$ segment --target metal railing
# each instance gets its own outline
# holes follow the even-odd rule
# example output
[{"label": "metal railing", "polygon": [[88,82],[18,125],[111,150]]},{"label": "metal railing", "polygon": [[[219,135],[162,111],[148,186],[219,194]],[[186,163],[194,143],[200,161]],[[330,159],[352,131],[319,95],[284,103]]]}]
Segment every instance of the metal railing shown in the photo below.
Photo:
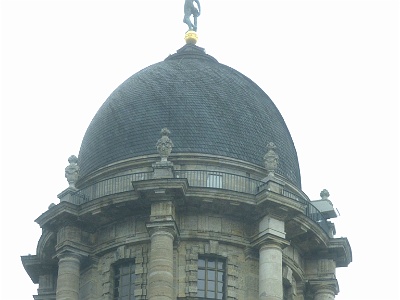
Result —
[{"label": "metal railing", "polygon": [[299,199],[301,203],[305,204],[305,212],[304,212],[306,216],[315,222],[329,235],[332,233],[330,233],[331,229],[330,224],[327,220],[322,214],[311,202],[301,198],[302,199]]},{"label": "metal railing", "polygon": [[[175,170],[174,173],[175,178],[186,178],[190,187],[198,187],[222,189],[244,193],[255,195],[266,188],[267,183],[259,180],[236,174],[217,171],[197,170]],[[153,172],[142,172],[118,176],[97,182],[72,194],[72,202],[79,205],[99,198],[133,190],[132,182],[153,179]],[[330,230],[329,224],[326,219],[316,207],[309,201],[298,195],[287,190],[281,185],[280,193],[284,196],[299,202],[305,205],[304,214],[316,223],[328,234]]]},{"label": "metal railing", "polygon": [[153,172],[142,172],[140,173],[136,173],[118,176],[97,182],[89,186],[77,191],[72,195],[72,199],[73,203],[78,204],[82,204],[92,200],[107,196],[129,191],[133,190],[132,182],[136,181],[147,180],[152,178]]},{"label": "metal railing", "polygon": [[193,170],[180,170],[175,172],[175,178],[187,178],[189,186],[198,187],[203,187],[223,189],[239,192],[251,194],[255,195],[259,192],[259,188],[264,184],[264,182],[240,175],[230,173],[215,171]]}]

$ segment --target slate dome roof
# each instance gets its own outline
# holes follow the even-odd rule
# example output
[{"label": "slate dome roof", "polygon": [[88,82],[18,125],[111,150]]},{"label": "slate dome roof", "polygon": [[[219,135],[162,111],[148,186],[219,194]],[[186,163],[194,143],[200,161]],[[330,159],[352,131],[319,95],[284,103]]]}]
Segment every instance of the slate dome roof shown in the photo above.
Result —
[{"label": "slate dome roof", "polygon": [[267,150],[266,145],[274,141],[279,158],[278,173],[301,188],[300,172],[297,155],[292,139],[284,120],[277,108],[265,92],[252,81],[241,73],[219,62],[198,46],[188,44],[161,62],[152,65],[134,74],[119,86],[102,105],[89,125],[82,142],[79,154],[80,178],[84,177],[100,168],[119,161],[145,155],[157,154],[156,143],[160,136],[161,129],[167,127],[171,132],[170,137],[174,144],[172,154],[183,153],[197,153],[224,156],[249,162],[264,167],[263,158]]}]

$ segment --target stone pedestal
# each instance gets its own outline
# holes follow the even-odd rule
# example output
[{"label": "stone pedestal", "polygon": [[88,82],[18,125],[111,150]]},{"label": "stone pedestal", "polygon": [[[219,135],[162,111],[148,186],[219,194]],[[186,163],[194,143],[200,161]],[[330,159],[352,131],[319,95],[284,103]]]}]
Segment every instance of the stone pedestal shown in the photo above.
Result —
[{"label": "stone pedestal", "polygon": [[79,203],[75,203],[73,195],[79,190],[74,187],[69,187],[63,191],[59,194],[57,196],[60,200],[60,202],[67,201],[65,202],[70,202],[76,204],[81,204]]},{"label": "stone pedestal", "polygon": [[162,162],[157,162],[152,165],[154,172],[153,178],[155,179],[168,178],[173,178],[173,166],[172,162],[168,161],[160,161]]},{"label": "stone pedestal", "polygon": [[64,253],[59,255],[57,284],[56,297],[57,300],[79,300],[79,291],[80,269],[80,261],[81,257],[73,253]]}]

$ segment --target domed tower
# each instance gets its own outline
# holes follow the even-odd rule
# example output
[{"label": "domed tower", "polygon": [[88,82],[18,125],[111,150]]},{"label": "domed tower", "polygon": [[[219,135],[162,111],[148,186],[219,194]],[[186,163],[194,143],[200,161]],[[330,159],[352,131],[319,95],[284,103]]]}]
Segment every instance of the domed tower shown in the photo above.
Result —
[{"label": "domed tower", "polygon": [[34,283],[39,283],[38,295],[33,298],[43,300],[58,299],[90,300],[107,299],[225,299],[229,300],[260,299],[333,299],[339,290],[335,274],[336,267],[345,267],[352,261],[350,244],[346,238],[335,238],[334,224],[328,219],[336,217],[328,192],[323,190],[319,201],[311,201],[301,189],[301,178],[296,150],[287,126],[277,108],[265,92],[246,76],[218,61],[196,45],[196,32],[191,30],[187,35],[187,44],[163,61],[150,66],[131,76],[114,91],[96,113],[84,136],[78,156],[71,156],[65,171],[69,187],[59,194],[60,203],[53,205],[36,220],[43,230],[35,255],[21,257],[23,265]]}]

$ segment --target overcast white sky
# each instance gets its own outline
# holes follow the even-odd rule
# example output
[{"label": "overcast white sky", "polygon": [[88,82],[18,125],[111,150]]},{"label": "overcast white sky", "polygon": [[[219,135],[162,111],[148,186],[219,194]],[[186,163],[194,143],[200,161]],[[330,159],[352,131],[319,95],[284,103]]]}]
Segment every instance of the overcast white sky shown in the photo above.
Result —
[{"label": "overcast white sky", "polygon": [[[374,299],[385,300],[399,299],[399,59],[399,6],[397,1],[345,1],[201,0],[202,9],[198,30],[200,46],[222,63],[231,66],[256,82],[272,99],[284,117],[297,149],[302,175],[303,190],[312,199],[318,199],[321,189],[328,188],[333,204],[342,214],[335,221],[338,237],[348,237],[353,251],[353,261],[348,268],[337,270],[340,292],[336,300]],[[20,255],[35,254],[41,230],[34,221],[52,202],[58,203],[57,195],[68,186],[63,173],[71,154],[77,155],[86,129],[97,110],[113,90],[126,79],[144,67],[162,60],[184,45],[183,0],[77,1],[6,1],[2,0],[2,45],[1,186],[1,276],[1,299],[31,299],[37,288],[25,272],[20,261]]]}]

